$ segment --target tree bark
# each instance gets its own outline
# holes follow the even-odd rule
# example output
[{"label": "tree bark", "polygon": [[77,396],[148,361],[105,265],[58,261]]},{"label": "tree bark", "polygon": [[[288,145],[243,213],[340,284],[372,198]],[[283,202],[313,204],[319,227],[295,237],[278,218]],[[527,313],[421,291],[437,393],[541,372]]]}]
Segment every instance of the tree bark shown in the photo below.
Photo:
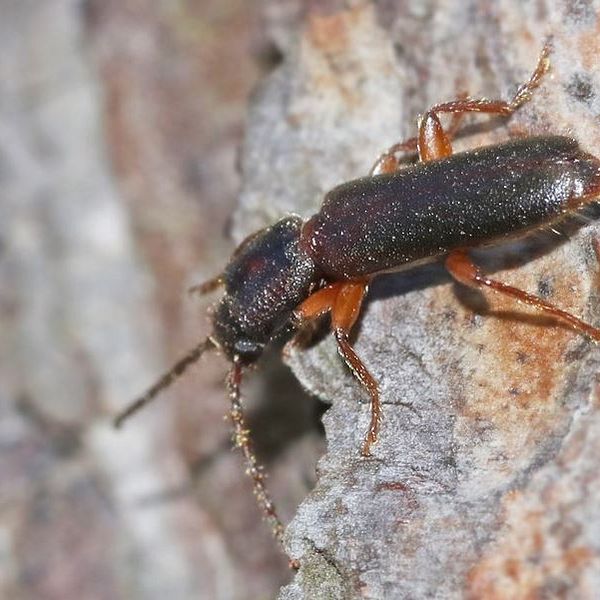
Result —
[{"label": "tree bark", "polygon": [[[186,288],[219,272],[237,241],[288,213],[313,214],[331,186],[365,174],[382,149],[415,133],[416,115],[466,89],[471,95],[508,98],[531,71],[546,37],[552,37],[552,71],[533,99],[508,121],[470,118],[455,144],[457,151],[521,135],[545,133],[572,135],[590,152],[600,156],[599,2],[428,1],[417,3],[324,0],[263,2],[265,30],[255,4],[239,0],[151,4],[128,0],[49,0],[40,2],[3,2],[0,23],[0,290],[1,522],[0,596],[10,598],[271,598],[290,576],[255,507],[237,455],[229,450],[223,383],[226,364],[211,357],[117,435],[110,427],[110,417],[210,329],[203,317],[212,300],[187,299]],[[381,384],[384,409],[382,433],[371,460],[358,456],[369,415],[365,395],[340,360],[330,335],[288,359],[295,375],[312,394],[332,404],[325,417],[327,452],[313,423],[313,405],[272,352],[245,387],[260,453],[271,469],[270,485],[285,520],[305,496],[287,532],[287,546],[302,567],[279,598],[462,598],[594,597],[600,584],[599,429],[597,387],[598,349],[582,338],[504,299],[464,291],[436,265],[375,280],[356,331],[356,349]],[[564,237],[535,240],[478,253],[477,258],[495,277],[544,297],[595,324],[599,262],[593,250],[597,227],[591,222]],[[270,71],[252,100],[241,158],[241,197],[231,224],[239,180],[234,165],[243,130],[245,97],[255,80]],[[318,480],[313,490],[313,463],[319,454]]]},{"label": "tree bark", "polygon": [[[324,417],[328,447],[318,466],[319,481],[301,505],[287,533],[289,551],[302,565],[293,583],[281,591],[281,600],[328,598],[462,598],[593,597],[599,583],[600,529],[598,457],[600,424],[596,380],[600,354],[590,341],[507,299],[467,291],[453,283],[440,264],[376,279],[356,332],[356,350],[380,383],[385,410],[382,431],[372,459],[358,456],[369,419],[365,395],[337,355],[331,335],[307,350],[294,352],[289,365],[306,388],[333,406]],[[474,97],[509,98],[531,73],[544,42],[550,38],[552,71],[534,97],[509,120],[470,117],[454,147],[459,151],[516,136],[551,133],[574,136],[587,151],[600,156],[598,38],[600,3],[534,3],[469,1],[461,3],[311,2],[298,35],[286,51],[284,64],[263,87],[253,107],[243,163],[244,187],[236,221],[237,238],[291,211],[309,217],[332,186],[367,173],[377,155],[392,144],[415,134],[415,117],[434,103],[453,99],[464,90]],[[597,323],[598,261],[593,249],[597,226],[591,223],[557,237],[553,234],[476,253],[480,263],[497,278],[542,296],[589,321]]]}]

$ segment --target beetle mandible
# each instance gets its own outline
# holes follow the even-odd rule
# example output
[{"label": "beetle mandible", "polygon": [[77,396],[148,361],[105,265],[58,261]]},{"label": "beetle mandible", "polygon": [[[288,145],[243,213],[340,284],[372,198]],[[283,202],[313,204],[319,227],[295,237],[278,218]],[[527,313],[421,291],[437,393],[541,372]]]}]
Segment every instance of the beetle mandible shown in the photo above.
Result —
[{"label": "beetle mandible", "polygon": [[[392,146],[377,159],[368,176],[339,185],[327,194],[319,211],[306,221],[292,215],[246,238],[237,248],[221,275],[193,289],[203,294],[223,286],[224,292],[212,315],[213,333],[188,353],[115,419],[117,426],[168,386],[208,349],[220,349],[232,364],[227,381],[235,441],[244,454],[258,501],[280,544],[284,530],[265,485],[264,473],[255,456],[242,410],[240,388],[243,371],[258,360],[266,346],[278,335],[328,312],[340,355],[370,397],[370,422],[360,453],[368,458],[379,435],[381,408],[378,384],[351,346],[349,336],[373,277],[443,257],[448,271],[457,282],[476,288],[488,288],[534,307],[597,342],[600,341],[600,330],[534,295],[486,276],[469,256],[468,249],[498,243],[559,222],[600,195],[600,160],[581,150],[574,139],[558,136],[530,137],[453,154],[451,141],[463,115],[473,112],[508,117],[528,101],[549,68],[549,51],[546,45],[529,80],[520,86],[510,101],[466,98],[434,105],[420,118],[417,136]],[[400,169],[399,153],[417,152],[419,163]],[[444,131],[439,116],[452,114],[450,126]]]}]

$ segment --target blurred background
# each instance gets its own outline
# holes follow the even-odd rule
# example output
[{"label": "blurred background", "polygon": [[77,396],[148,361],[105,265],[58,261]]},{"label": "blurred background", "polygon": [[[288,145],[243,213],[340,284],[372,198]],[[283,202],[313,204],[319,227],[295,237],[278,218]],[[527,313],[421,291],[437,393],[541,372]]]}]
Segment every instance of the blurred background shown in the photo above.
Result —
[{"label": "blurred background", "polygon": [[[373,156],[414,125],[414,114],[460,89],[502,91],[516,85],[529,70],[544,37],[553,34],[552,84],[505,127],[475,132],[487,141],[536,130],[573,135],[598,155],[598,2],[433,1],[410,3],[393,0],[0,0],[0,599],[202,599],[251,600],[274,598],[292,574],[259,514],[239,454],[232,451],[223,383],[228,364],[211,354],[120,431],[112,429],[111,418],[210,331],[207,313],[216,297],[189,296],[188,288],[218,274],[242,235],[292,209],[308,214],[327,188],[369,168]],[[373,473],[346,460],[361,432],[339,404],[329,417],[333,452],[320,464],[325,477],[295,523],[293,535],[331,567],[337,578],[404,586],[407,572],[421,586],[420,553],[402,551],[403,538],[378,537],[377,526],[353,541],[354,514],[339,509],[339,494],[379,522],[379,504],[367,504],[358,472],[373,484]],[[486,554],[474,586],[506,594],[506,578],[531,579],[533,591],[577,589],[549,587],[565,548],[591,548],[596,502],[589,490],[597,471],[593,443],[580,453],[576,435],[570,461],[559,465],[568,475],[557,489],[529,487],[497,553]],[[273,350],[243,386],[258,452],[270,474],[268,483],[285,523],[314,484],[316,463],[326,448],[318,421],[323,408],[303,391]],[[386,356],[392,366],[423,337],[433,353],[448,312],[444,308],[433,321],[428,297],[457,306],[452,288],[411,297],[401,285],[372,305],[363,356]],[[495,404],[508,449],[519,439],[518,454],[534,461],[522,463],[499,451],[498,480],[537,472],[537,439],[558,440],[520,416],[504,421],[504,405]],[[547,273],[564,282],[581,272],[593,290],[596,260],[583,246],[568,244],[571,259],[551,262],[546,272],[531,264],[529,290]],[[326,395],[353,384],[317,367],[327,355],[336,373],[346,373],[332,347],[303,354],[304,380]],[[470,559],[463,549],[492,538],[496,519],[479,529],[478,512],[471,512],[473,539],[458,520],[459,545],[449,543],[446,560],[460,571]],[[576,386],[578,397],[566,400],[556,377],[556,420],[548,402],[542,410],[557,437],[568,429],[588,387]],[[274,72],[252,119],[254,156],[248,144],[243,178],[238,168],[252,95]],[[443,442],[452,430],[438,427],[438,415],[455,414],[452,386],[440,412],[423,408],[423,426]],[[397,449],[412,446],[410,429],[388,443],[394,475],[419,458],[420,444],[411,459]],[[400,369],[386,369],[398,397],[421,376],[420,362],[410,378],[412,358]],[[486,361],[477,350],[472,359],[487,383],[489,366],[503,367],[494,350],[504,337],[491,337]],[[475,410],[462,414],[465,440],[477,435],[482,417],[474,396]],[[583,439],[597,440],[594,412],[580,420]],[[465,509],[458,495],[454,505],[440,495],[445,514]],[[586,553],[575,555],[594,578],[598,571]],[[400,328],[389,338],[389,322],[416,323],[416,329]],[[404,514],[401,495],[383,521]],[[311,13],[331,10],[345,13],[334,18],[310,18]],[[443,571],[449,589],[463,584]],[[449,336],[450,357],[462,347]],[[293,44],[306,19],[303,44]],[[236,210],[243,179],[245,205]],[[437,554],[447,550],[427,535]],[[399,568],[397,557],[417,561]],[[577,356],[569,354],[564,359],[574,367]],[[275,71],[286,54],[286,70]]]},{"label": "blurred background", "polygon": [[[228,230],[241,180],[236,165],[250,91],[279,63],[278,32],[293,29],[301,18],[300,2],[228,0],[0,0],[0,411],[0,597],[57,599],[172,598],[271,598],[291,576],[256,507],[237,452],[231,452],[223,383],[227,365],[221,357],[209,356],[120,432],[112,429],[110,418],[210,330],[205,313],[214,299],[187,296],[187,288],[219,273],[235,244]],[[285,521],[314,482],[315,462],[324,449],[317,402],[305,395],[274,353],[245,388],[259,453],[269,467],[271,489]]]}]

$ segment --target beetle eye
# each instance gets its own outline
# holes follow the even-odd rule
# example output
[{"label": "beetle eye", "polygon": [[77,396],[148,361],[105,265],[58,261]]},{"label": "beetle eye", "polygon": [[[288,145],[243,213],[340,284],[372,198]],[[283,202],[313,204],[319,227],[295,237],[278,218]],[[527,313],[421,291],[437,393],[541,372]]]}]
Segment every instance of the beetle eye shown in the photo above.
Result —
[{"label": "beetle eye", "polygon": [[240,339],[235,342],[234,347],[235,354],[239,355],[244,362],[253,362],[259,358],[263,351],[264,345],[248,339]]}]

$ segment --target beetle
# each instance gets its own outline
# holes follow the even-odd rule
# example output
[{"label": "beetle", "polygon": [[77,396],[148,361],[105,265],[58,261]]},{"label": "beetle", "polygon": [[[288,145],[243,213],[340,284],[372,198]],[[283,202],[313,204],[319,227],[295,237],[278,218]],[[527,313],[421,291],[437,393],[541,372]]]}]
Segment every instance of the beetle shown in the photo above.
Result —
[{"label": "beetle", "polygon": [[[487,277],[469,256],[470,249],[499,243],[560,222],[600,196],[600,160],[582,150],[574,139],[560,136],[527,137],[453,154],[452,141],[465,114],[478,113],[508,117],[528,101],[549,68],[549,48],[545,46],[528,81],[520,86],[510,101],[475,99],[465,96],[431,107],[419,120],[417,136],[393,145],[378,158],[367,176],[342,184],[327,193],[319,212],[305,221],[296,216],[288,216],[250,236],[238,246],[221,275],[193,289],[203,294],[223,287],[225,292],[212,313],[213,331],[115,419],[117,426],[152,399],[210,349],[220,349],[232,364],[227,380],[235,444],[243,450],[258,501],[278,540],[282,543],[283,527],[266,488],[263,471],[254,454],[242,409],[240,389],[243,371],[254,365],[272,339],[328,312],[339,353],[370,398],[370,423],[361,448],[362,457],[369,457],[380,433],[381,407],[378,384],[351,346],[349,336],[373,277],[442,258],[448,271],[459,283],[476,288],[487,288],[532,306],[599,343],[600,330],[532,294]],[[400,168],[400,154],[417,153],[418,163]],[[441,125],[440,114],[453,116],[446,131]]]}]

